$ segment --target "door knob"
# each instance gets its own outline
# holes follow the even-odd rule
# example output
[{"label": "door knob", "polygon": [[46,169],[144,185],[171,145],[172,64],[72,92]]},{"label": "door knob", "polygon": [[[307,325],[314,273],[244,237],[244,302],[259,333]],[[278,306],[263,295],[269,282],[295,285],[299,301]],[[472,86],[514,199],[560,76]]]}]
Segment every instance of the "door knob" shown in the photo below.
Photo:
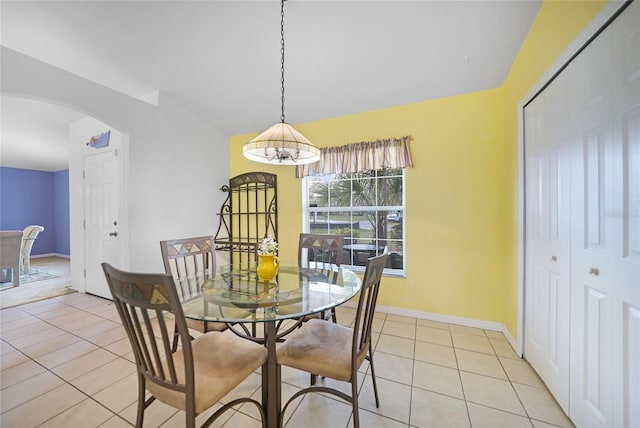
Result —
[{"label": "door knob", "polygon": [[593,268],[593,267],[589,269],[589,274],[596,276],[599,276],[599,269],[597,268]]},{"label": "door knob", "polygon": [[557,261],[557,257],[554,255],[555,256],[551,256],[551,260],[552,262],[556,262]]},{"label": "door knob", "polygon": [[109,236],[113,236],[114,237],[118,236],[118,232],[116,231],[109,233]]}]

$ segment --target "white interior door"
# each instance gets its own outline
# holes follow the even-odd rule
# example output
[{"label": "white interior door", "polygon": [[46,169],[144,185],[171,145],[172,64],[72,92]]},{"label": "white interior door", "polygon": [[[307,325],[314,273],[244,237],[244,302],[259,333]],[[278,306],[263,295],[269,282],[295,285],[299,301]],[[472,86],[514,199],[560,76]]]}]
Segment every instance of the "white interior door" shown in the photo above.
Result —
[{"label": "white interior door", "polygon": [[102,270],[101,263],[107,262],[116,266],[121,266],[121,240],[118,235],[118,224],[120,220],[119,198],[120,192],[120,175],[121,165],[117,150],[111,150],[84,157],[84,214],[85,236],[85,276],[86,292],[110,299],[111,295]]},{"label": "white interior door", "polygon": [[614,167],[619,173],[614,176],[613,189],[621,189],[614,193],[614,204],[621,209],[614,214],[614,240],[617,244],[615,255],[616,267],[613,273],[618,307],[614,314],[614,321],[618,327],[616,331],[616,342],[621,344],[620,349],[621,355],[617,361],[622,369],[616,382],[623,392],[622,399],[613,403],[615,415],[621,415],[622,420],[615,420],[619,425],[631,427],[640,427],[640,229],[640,2],[636,1],[620,17],[620,26],[616,26],[614,33],[614,55],[624,59],[620,65],[619,80],[616,86],[615,98],[618,100],[614,115],[614,140],[620,143],[613,149],[617,151]]},{"label": "white interior door", "polygon": [[569,394],[569,338],[570,272],[570,207],[569,203],[570,183],[570,163],[568,137],[568,90],[565,78],[559,78],[525,108],[525,128],[526,136],[525,163],[527,206],[526,252],[525,343],[524,355],[546,384],[564,411],[568,414]]},{"label": "white interior door", "polygon": [[570,69],[572,85],[572,109],[581,113],[574,122],[574,195],[572,217],[572,241],[571,375],[570,416],[577,426],[640,426],[639,406],[640,400],[638,360],[640,356],[640,198],[640,40],[640,5],[634,1],[620,17],[589,46],[587,55],[580,55]]}]

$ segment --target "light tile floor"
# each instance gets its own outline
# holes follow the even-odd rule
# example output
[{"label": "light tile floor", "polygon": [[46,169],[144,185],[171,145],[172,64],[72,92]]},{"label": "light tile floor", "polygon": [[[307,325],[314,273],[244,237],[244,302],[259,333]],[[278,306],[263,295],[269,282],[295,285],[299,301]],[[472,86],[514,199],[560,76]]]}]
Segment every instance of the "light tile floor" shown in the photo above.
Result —
[{"label": "light tile floor", "polygon": [[[377,313],[375,329],[375,365],[381,401],[380,409],[375,408],[371,380],[367,363],[363,366],[360,375],[360,414],[362,427],[531,427],[572,426],[543,384],[528,364],[517,356],[501,333],[387,314]],[[127,427],[135,422],[136,396],[137,387],[132,353],[114,307],[110,301],[82,293],[75,293],[0,311],[0,427]],[[287,427],[352,427],[350,405],[325,395],[308,394],[292,405],[285,416]],[[184,427],[184,414],[156,401],[146,412],[145,427]],[[256,409],[247,404],[225,414],[214,426],[235,427],[260,427]],[[308,374],[283,367],[283,401],[308,383]],[[260,398],[260,376],[256,373],[226,397],[225,401],[245,394]],[[338,308],[339,321],[346,324],[352,321],[353,309]],[[338,385],[348,391],[349,384],[325,380],[326,384]],[[202,424],[209,412],[197,418]]]}]

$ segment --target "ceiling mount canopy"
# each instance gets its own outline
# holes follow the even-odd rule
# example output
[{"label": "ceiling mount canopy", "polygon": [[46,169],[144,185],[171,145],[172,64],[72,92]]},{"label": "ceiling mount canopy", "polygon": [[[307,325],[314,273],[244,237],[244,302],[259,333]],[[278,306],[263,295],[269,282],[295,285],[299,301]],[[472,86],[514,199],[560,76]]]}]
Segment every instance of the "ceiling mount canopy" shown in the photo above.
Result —
[{"label": "ceiling mount canopy", "polygon": [[313,163],[319,160],[320,152],[310,141],[294,128],[285,122],[284,93],[284,54],[285,50],[284,35],[284,0],[281,1],[281,120],[243,146],[243,152],[244,158],[263,163],[279,165],[296,165]]}]

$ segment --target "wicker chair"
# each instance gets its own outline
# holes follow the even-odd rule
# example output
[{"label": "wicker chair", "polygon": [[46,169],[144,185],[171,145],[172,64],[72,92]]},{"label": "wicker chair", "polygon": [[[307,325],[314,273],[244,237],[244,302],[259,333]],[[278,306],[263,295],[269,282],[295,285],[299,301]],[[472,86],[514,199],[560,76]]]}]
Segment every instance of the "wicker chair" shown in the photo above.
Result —
[{"label": "wicker chair", "polygon": [[23,235],[22,242],[20,250],[20,256],[21,260],[20,267],[22,273],[27,274],[30,272],[30,258],[31,252],[33,245],[39,234],[44,231],[44,227],[37,225],[28,225],[23,231]]},{"label": "wicker chair", "polygon": [[0,231],[0,280],[3,282],[9,282],[10,277],[14,287],[18,287],[20,278],[20,249],[23,233],[22,231]]}]

